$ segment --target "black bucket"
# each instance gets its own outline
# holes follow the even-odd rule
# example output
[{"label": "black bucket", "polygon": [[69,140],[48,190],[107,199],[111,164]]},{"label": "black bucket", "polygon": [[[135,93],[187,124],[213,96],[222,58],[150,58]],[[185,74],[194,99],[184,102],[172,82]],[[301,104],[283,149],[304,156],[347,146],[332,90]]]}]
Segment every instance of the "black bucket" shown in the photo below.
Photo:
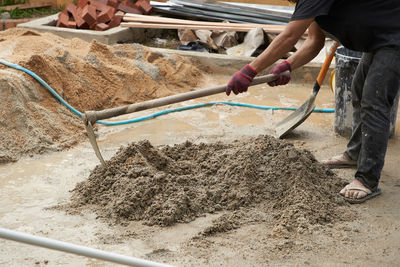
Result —
[{"label": "black bucket", "polygon": [[[352,133],[353,110],[351,98],[351,86],[354,74],[362,56],[362,52],[353,51],[342,46],[337,49],[335,57],[335,114],[334,128],[335,132],[344,137],[350,138]],[[399,97],[398,93],[394,101],[390,116],[390,138],[394,136]]]}]

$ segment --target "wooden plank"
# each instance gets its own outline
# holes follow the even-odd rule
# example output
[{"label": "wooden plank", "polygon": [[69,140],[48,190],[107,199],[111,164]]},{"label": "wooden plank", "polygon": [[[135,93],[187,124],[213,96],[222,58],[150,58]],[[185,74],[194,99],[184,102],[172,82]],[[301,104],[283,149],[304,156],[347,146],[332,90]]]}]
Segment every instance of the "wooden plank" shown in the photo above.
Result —
[{"label": "wooden plank", "polygon": [[124,21],[131,22],[153,23],[168,24],[196,25],[215,26],[224,26],[237,27],[235,26],[242,27],[242,26],[249,27],[263,27],[268,26],[272,30],[274,27],[276,31],[285,29],[285,25],[272,25],[260,24],[238,23],[232,23],[214,22],[198,21],[190,20],[178,19],[163,17],[143,15],[139,15],[127,13],[123,18]]},{"label": "wooden plank", "polygon": [[[275,25],[263,24],[241,23],[227,23],[219,22],[197,21],[193,20],[179,19],[164,17],[156,16],[140,15],[136,14],[126,13],[123,18],[124,21],[131,22],[137,22],[153,24],[168,24],[185,25],[189,25],[206,26],[213,27],[212,30],[218,30],[222,27],[229,27],[230,30],[237,31],[244,28],[254,28],[259,27],[263,28],[265,32],[277,34],[281,33],[285,29],[286,25]],[[303,36],[304,37],[309,33],[306,31]],[[145,28],[144,26],[140,28]],[[163,28],[162,26],[158,28]],[[176,29],[175,27],[171,29]]]},{"label": "wooden plank", "polygon": [[[257,27],[254,26],[246,26],[246,24],[239,24],[236,26],[231,26],[227,23],[220,23],[226,25],[195,25],[173,24],[147,23],[132,22],[124,22],[120,25],[124,27],[141,28],[145,28],[168,29],[182,29],[203,30],[201,29],[214,30],[234,31],[247,32]],[[280,25],[262,25],[263,30],[270,33],[278,33],[282,32],[283,28],[279,28],[275,27]]]},{"label": "wooden plank", "polygon": [[0,8],[4,9],[7,11],[18,8],[19,9],[25,9],[36,8],[45,7],[49,7],[53,5],[53,1],[49,0],[36,0],[38,1],[30,0],[32,1],[27,1],[27,3],[23,4],[12,5],[2,6]]},{"label": "wooden plank", "polygon": [[178,19],[163,17],[155,16],[141,15],[129,13],[126,13],[123,18],[124,21],[131,22],[141,22],[156,23],[160,23],[181,24],[185,24],[189,25],[204,24],[204,22],[200,21],[186,20],[182,19]]},{"label": "wooden plank", "polygon": [[214,30],[218,30],[221,27],[227,27],[232,28],[232,30],[238,29],[249,28],[253,28],[260,27],[264,29],[268,32],[275,33],[279,33],[283,31],[285,27],[284,25],[273,25],[259,24],[231,23],[213,22],[199,21],[179,19],[170,18],[153,16],[130,14],[126,13],[123,19],[124,21],[133,22],[137,22],[153,24],[168,24],[185,25],[206,26],[210,27],[214,27]]}]

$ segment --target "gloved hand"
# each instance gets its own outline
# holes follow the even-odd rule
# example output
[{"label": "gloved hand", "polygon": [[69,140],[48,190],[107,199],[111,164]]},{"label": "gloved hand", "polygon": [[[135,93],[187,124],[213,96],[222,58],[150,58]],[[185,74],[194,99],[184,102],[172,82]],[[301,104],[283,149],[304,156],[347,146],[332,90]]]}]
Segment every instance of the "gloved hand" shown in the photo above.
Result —
[{"label": "gloved hand", "polygon": [[232,90],[236,96],[238,93],[246,92],[251,83],[252,83],[253,79],[257,74],[257,73],[251,66],[247,64],[247,65],[233,75],[229,81],[226,88],[226,94],[229,96]]},{"label": "gloved hand", "polygon": [[[281,74],[281,76],[275,80],[267,83],[271,86],[285,85],[285,84],[289,83],[289,82],[291,78],[290,76],[291,66],[289,62],[285,60],[279,64],[273,67],[273,69],[269,72],[270,74],[279,75]],[[290,71],[284,74],[283,74],[285,71]]]}]

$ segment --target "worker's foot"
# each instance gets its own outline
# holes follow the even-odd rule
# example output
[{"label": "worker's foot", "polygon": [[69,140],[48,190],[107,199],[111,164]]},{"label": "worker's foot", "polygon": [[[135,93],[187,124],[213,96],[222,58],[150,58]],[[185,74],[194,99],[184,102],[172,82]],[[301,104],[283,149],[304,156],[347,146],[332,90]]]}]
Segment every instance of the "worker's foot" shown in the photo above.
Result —
[{"label": "worker's foot", "polygon": [[357,161],[355,161],[349,158],[346,153],[342,153],[342,154],[334,156],[326,160],[321,161],[322,164],[327,166],[332,169],[335,168],[352,168],[357,167]]},{"label": "worker's foot", "polygon": [[350,184],[346,185],[340,192],[339,194],[343,197],[343,199],[350,203],[355,204],[361,203],[367,200],[368,199],[380,194],[382,192],[379,188],[375,191],[373,192],[362,184],[359,180],[353,180]]}]

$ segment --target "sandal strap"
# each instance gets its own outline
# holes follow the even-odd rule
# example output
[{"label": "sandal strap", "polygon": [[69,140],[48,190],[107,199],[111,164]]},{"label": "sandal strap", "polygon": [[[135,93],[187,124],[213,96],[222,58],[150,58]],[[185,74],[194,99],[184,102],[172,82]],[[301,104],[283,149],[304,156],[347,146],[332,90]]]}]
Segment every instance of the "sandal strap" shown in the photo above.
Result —
[{"label": "sandal strap", "polygon": [[367,193],[367,194],[371,194],[373,192],[370,189],[366,188],[364,188],[356,186],[350,186],[348,185],[344,188],[348,191],[353,190],[361,191]]}]

